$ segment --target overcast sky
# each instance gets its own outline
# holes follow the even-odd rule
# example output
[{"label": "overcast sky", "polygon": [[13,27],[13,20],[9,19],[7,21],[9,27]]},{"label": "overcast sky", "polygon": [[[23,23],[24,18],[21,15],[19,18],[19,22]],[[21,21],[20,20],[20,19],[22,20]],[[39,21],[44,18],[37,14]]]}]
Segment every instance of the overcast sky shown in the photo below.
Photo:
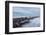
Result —
[{"label": "overcast sky", "polygon": [[40,16],[40,8],[32,7],[13,7],[13,16]]}]

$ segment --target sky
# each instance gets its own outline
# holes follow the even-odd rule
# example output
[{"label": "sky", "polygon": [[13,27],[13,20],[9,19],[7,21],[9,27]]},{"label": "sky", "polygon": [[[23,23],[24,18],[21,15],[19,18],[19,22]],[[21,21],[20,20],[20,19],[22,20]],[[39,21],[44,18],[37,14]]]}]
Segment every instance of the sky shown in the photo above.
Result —
[{"label": "sky", "polygon": [[32,7],[13,7],[13,16],[40,16],[40,8]]},{"label": "sky", "polygon": [[[38,8],[34,7],[13,7],[13,16],[16,16],[14,17],[19,16],[32,16],[32,17],[36,16],[40,16],[40,8],[36,7]],[[30,23],[23,25],[21,26],[26,27],[39,27],[40,25],[40,17],[39,17],[37,18],[36,18],[32,20],[30,20]]]}]

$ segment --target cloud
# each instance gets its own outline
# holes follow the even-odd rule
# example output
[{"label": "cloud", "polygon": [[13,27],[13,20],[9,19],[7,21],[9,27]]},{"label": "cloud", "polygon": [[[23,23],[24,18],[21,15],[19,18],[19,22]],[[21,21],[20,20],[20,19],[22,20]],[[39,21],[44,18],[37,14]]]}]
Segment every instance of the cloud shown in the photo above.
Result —
[{"label": "cloud", "polygon": [[13,10],[13,15],[16,16],[39,16],[40,14],[40,8],[30,7],[14,7]]}]

